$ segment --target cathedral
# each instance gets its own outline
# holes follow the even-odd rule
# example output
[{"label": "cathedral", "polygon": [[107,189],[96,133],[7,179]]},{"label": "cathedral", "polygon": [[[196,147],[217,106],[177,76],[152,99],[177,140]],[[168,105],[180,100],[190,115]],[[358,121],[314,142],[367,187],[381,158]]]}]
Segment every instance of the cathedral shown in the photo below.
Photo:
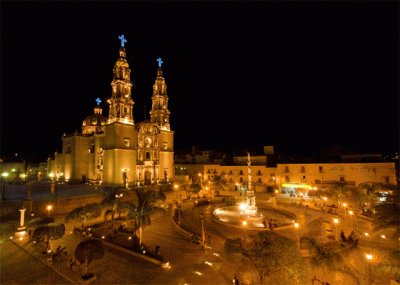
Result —
[{"label": "cathedral", "polygon": [[150,120],[138,123],[134,123],[133,108],[134,102],[131,95],[133,84],[130,80],[131,71],[126,57],[125,40],[123,35],[119,37],[121,44],[119,51],[119,56],[113,68],[113,79],[111,83],[111,97],[107,100],[109,112],[107,118],[103,113],[100,99],[96,99],[97,105],[94,109],[94,113],[85,118],[82,123],[82,132],[62,136],[62,153],[55,153],[54,158],[49,158],[48,165],[48,172],[50,176],[71,181],[90,181],[113,185],[146,185],[171,181],[174,177],[174,171],[173,132],[170,127],[170,113],[168,106],[167,86],[162,71],[162,59],[158,59],[158,67],[152,95],[152,108],[150,112]]}]

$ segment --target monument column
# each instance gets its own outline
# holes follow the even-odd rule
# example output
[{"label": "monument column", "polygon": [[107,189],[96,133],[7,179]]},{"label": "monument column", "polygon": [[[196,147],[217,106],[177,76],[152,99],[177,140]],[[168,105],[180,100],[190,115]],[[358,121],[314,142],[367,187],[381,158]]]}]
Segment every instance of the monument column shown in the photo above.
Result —
[{"label": "monument column", "polygon": [[26,209],[25,208],[19,209],[20,213],[20,225],[17,229],[17,230],[15,234],[17,237],[21,237],[22,240],[22,238],[26,233],[25,231],[26,227],[24,225],[25,217],[25,213]]}]

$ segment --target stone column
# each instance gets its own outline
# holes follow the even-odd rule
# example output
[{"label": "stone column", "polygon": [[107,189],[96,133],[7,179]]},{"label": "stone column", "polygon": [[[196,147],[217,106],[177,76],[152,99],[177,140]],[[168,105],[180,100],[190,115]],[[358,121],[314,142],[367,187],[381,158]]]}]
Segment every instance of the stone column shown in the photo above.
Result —
[{"label": "stone column", "polygon": [[25,228],[24,225],[25,213],[26,209],[24,208],[19,210],[20,212],[20,228]]}]

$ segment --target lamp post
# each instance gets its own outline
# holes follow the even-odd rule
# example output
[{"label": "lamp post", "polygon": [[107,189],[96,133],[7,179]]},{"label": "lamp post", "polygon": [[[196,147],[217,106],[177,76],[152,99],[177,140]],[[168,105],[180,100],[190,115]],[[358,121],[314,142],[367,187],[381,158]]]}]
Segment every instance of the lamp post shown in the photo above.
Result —
[{"label": "lamp post", "polygon": [[242,220],[242,224],[244,227],[244,240],[246,244],[247,242],[247,232],[246,234],[247,228],[247,222],[245,219],[243,222]]},{"label": "lamp post", "polygon": [[9,173],[8,172],[4,172],[1,174],[2,186],[2,195],[1,200],[5,201],[6,200],[5,195],[5,178],[9,176]]},{"label": "lamp post", "polygon": [[201,222],[201,226],[202,234],[201,249],[204,249],[206,241],[206,237],[204,223],[203,214],[200,214]]},{"label": "lamp post", "polygon": [[295,224],[294,222],[294,226],[296,234],[296,244],[299,250],[300,250],[300,243],[298,233],[299,225],[300,224],[296,222]]},{"label": "lamp post", "polygon": [[53,207],[52,205],[47,205],[47,208],[46,208],[48,212],[48,216],[50,217],[50,213]]},{"label": "lamp post", "polygon": [[337,226],[339,222],[339,219],[338,218],[334,218],[333,220],[335,227],[335,239],[339,240],[337,230]]},{"label": "lamp post", "polygon": [[373,259],[373,255],[367,253],[365,256],[367,260],[368,264],[368,275],[369,283],[367,283],[372,285],[372,276],[371,267],[371,263]]},{"label": "lamp post", "polygon": [[352,222],[352,227],[353,231],[355,231],[354,224],[354,218],[353,217],[354,213],[351,209],[349,212],[349,216],[350,215]]}]

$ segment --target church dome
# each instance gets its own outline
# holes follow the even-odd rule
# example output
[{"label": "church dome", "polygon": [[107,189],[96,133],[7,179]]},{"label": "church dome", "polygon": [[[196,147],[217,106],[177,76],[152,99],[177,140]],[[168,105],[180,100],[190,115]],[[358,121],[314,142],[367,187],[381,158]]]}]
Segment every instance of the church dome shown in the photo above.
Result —
[{"label": "church dome", "polygon": [[99,133],[102,132],[107,120],[107,118],[106,117],[102,115],[102,110],[101,108],[97,106],[94,110],[94,114],[88,116],[83,120],[82,127],[82,133],[85,134]]}]

